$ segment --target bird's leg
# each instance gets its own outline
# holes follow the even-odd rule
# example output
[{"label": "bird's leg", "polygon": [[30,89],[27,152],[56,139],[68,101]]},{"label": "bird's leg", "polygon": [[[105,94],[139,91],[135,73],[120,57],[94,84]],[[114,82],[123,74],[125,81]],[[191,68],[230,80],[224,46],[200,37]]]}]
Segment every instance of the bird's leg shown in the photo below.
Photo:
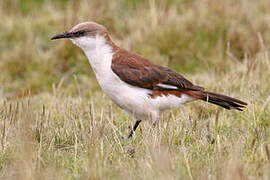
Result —
[{"label": "bird's leg", "polygon": [[141,120],[137,120],[135,123],[128,136],[128,138],[131,138],[133,135],[135,131],[141,122]]}]

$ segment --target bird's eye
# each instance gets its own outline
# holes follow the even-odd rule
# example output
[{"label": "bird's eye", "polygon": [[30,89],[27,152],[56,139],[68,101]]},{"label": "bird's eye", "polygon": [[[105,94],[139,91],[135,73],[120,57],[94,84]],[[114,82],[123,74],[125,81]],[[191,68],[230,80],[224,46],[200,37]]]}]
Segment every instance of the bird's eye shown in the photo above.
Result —
[{"label": "bird's eye", "polygon": [[78,31],[74,33],[73,33],[75,37],[79,37],[84,35],[85,33],[85,31]]}]

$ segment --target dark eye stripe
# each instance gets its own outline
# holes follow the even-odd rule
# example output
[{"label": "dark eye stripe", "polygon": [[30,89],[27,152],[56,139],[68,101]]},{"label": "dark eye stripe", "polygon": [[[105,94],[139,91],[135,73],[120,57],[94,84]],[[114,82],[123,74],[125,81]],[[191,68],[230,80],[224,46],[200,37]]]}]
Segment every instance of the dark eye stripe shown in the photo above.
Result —
[{"label": "dark eye stripe", "polygon": [[74,32],[73,34],[75,37],[79,37],[84,35],[85,33],[85,31],[76,31],[78,32]]}]

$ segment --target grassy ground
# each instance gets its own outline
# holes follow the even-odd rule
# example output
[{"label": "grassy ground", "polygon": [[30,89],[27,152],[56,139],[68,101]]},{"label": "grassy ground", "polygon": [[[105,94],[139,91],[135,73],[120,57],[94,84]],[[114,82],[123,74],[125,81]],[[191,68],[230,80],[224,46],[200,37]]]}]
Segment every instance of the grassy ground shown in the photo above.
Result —
[{"label": "grassy ground", "polygon": [[[247,1],[235,0],[172,0],[166,1],[120,0],[72,1],[62,0],[1,0],[0,5],[0,174],[0,179],[270,179],[270,79],[270,60],[269,55],[270,33],[270,2],[266,0]],[[177,110],[164,112],[162,121],[157,128],[152,128],[150,122],[142,124],[133,139],[123,142],[120,137],[128,135],[129,128],[135,121],[127,116],[106,97],[102,93],[83,53],[69,41],[50,42],[50,37],[57,33],[70,29],[73,25],[88,20],[92,20],[105,25],[109,30],[114,41],[120,46],[147,57],[157,64],[167,66],[181,73],[194,83],[205,87],[209,90],[230,95],[248,102],[248,107],[244,112],[228,111],[202,102],[190,103]]]}]

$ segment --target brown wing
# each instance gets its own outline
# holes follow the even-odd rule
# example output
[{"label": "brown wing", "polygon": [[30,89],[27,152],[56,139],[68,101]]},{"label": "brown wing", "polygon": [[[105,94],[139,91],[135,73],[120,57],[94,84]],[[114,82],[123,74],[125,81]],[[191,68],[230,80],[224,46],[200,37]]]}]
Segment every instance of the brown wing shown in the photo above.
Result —
[{"label": "brown wing", "polygon": [[129,84],[138,87],[156,90],[177,90],[175,89],[184,90],[201,90],[204,88],[197,86],[193,85],[192,83],[179,74],[167,68],[159,66],[154,65],[147,59],[135,54],[129,52],[125,50],[121,50],[115,54],[113,58],[112,65],[111,67],[113,71],[120,79]]},{"label": "brown wing", "polygon": [[170,94],[181,97],[183,93],[196,99],[200,99],[204,101],[209,102],[227,109],[236,109],[241,111],[246,107],[247,103],[231,97],[220,94],[210,92],[206,91],[202,87],[194,85],[189,81],[179,74],[169,69],[164,67],[156,66],[146,59],[138,55],[134,54],[122,49],[118,49],[113,58],[113,62],[111,67],[113,71],[120,79],[129,84],[135,86],[150,89],[154,91],[149,95],[153,98],[160,96],[167,96]]}]

